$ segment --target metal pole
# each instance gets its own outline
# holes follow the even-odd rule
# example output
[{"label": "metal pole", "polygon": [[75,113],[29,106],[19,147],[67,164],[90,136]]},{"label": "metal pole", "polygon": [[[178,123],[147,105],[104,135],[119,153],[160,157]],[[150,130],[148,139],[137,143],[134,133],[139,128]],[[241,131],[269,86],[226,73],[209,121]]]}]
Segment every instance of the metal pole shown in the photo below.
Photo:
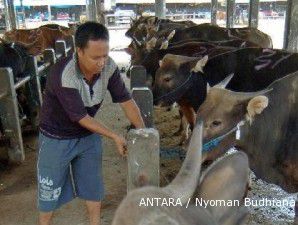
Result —
[{"label": "metal pole", "polygon": [[235,0],[227,0],[227,22],[226,24],[227,28],[232,28],[234,25],[234,14],[235,4]]},{"label": "metal pole", "polygon": [[19,115],[17,98],[16,91],[14,87],[14,83],[12,70],[9,68],[0,68],[0,90],[7,94],[5,97],[1,99],[0,104],[0,112],[1,122],[3,126],[5,135],[9,138],[10,142],[8,149],[8,153],[10,161],[17,162],[22,162],[25,158],[25,154],[23,146],[23,141],[22,137],[21,130]]},{"label": "metal pole", "polygon": [[288,0],[288,4],[286,16],[286,22],[284,40],[284,48],[292,52],[298,52],[298,0]]},{"label": "metal pole", "polygon": [[166,1],[164,0],[155,0],[155,15],[159,18],[165,19],[166,17]]},{"label": "metal pole", "polygon": [[212,24],[216,24],[217,20],[217,12],[218,4],[218,0],[212,0],[211,3],[211,22]]},{"label": "metal pole", "polygon": [[48,5],[48,20],[50,23],[52,15],[51,12],[51,5]]},{"label": "metal pole", "polygon": [[252,27],[257,28],[258,26],[258,21],[259,5],[259,0],[250,0],[249,15],[249,27]]},{"label": "metal pole", "polygon": [[16,29],[17,27],[16,18],[16,14],[13,0],[4,0],[5,10],[5,15],[7,30]]}]

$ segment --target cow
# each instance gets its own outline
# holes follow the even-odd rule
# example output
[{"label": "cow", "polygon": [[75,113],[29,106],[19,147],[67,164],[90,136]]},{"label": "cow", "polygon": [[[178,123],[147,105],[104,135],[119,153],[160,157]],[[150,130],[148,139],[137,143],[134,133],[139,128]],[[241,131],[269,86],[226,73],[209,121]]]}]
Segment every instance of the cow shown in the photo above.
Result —
[{"label": "cow", "polygon": [[[239,150],[245,152],[248,156],[251,168],[257,177],[274,184],[278,185],[286,191],[292,193],[298,192],[298,109],[298,72],[294,72],[274,82],[264,90],[256,93],[235,92],[225,89],[225,85],[218,85],[209,89],[206,99],[199,109],[196,118],[204,120],[204,128],[203,137],[206,142],[223,135],[235,127],[241,121],[245,121],[244,125],[240,127],[240,139],[236,140],[235,135],[227,140],[222,140],[228,142]],[[297,225],[298,219],[298,205],[296,201],[296,215],[295,220]],[[227,150],[224,146],[221,146],[221,154]]]},{"label": "cow", "polygon": [[[168,53],[171,54],[175,54],[189,56],[202,56],[204,52],[206,54],[210,54],[211,50],[216,48],[216,52],[221,53],[221,50],[225,51],[232,50],[235,48],[257,47],[256,45],[250,42],[241,40],[236,40],[213,42],[208,42],[198,41],[194,39],[188,41],[188,40],[175,43],[168,46],[166,45],[159,49],[154,49],[149,48],[149,49],[144,46],[140,46],[136,44],[133,48],[133,50],[129,47],[124,50],[131,56],[131,66],[136,65],[143,65],[153,78],[158,67],[158,61],[161,60],[164,55]],[[128,78],[130,73],[127,73]]]},{"label": "cow", "polygon": [[168,30],[170,28],[179,30],[188,27],[197,25],[194,22],[190,21],[177,21],[179,22],[168,20],[170,19],[159,19],[158,17],[152,16],[148,16],[150,17],[141,17],[137,20],[132,22],[129,30],[124,34],[128,37],[133,38],[133,37],[140,41],[143,41],[147,36],[151,36],[158,31]]},{"label": "cow", "polygon": [[153,88],[154,104],[159,105],[167,106],[179,101],[184,101],[185,108],[184,113],[192,128],[195,121],[195,113],[206,98],[207,82],[212,86],[223,80],[230,74],[234,74],[233,78],[227,87],[232,90],[237,91],[257,91],[266,87],[276,80],[298,70],[298,54],[279,50],[256,48],[245,48],[243,49],[237,49],[234,51],[230,51],[211,57],[206,56],[202,58],[191,57],[168,54],[160,61],[160,68],[156,71],[154,84]]},{"label": "cow", "polygon": [[[214,55],[229,51],[235,50],[235,48],[225,46],[223,42],[223,47],[216,45],[219,43],[195,42],[189,42],[183,43],[183,42],[165,49],[155,49],[150,52],[141,49],[137,52],[131,52],[126,49],[127,53],[131,54],[131,65],[141,65],[145,67],[148,76],[150,80],[154,81],[154,77],[157,70],[159,66],[159,61],[167,54],[175,54],[188,56],[199,57],[207,55]],[[129,78],[129,73],[127,73],[127,74]],[[226,44],[229,45],[229,43]]]},{"label": "cow", "polygon": [[22,78],[26,76],[25,71],[30,54],[29,48],[30,49],[32,49],[35,43],[28,45],[21,44],[16,42],[17,43],[12,43],[2,40],[0,44],[0,67],[9,67],[12,69],[14,77],[14,81],[17,81],[18,78]]},{"label": "cow", "polygon": [[65,34],[66,35],[71,36],[69,35],[74,35],[75,33],[76,28],[73,24],[73,26],[71,25],[68,27],[63,26],[56,24],[46,24],[39,27],[42,28],[44,27],[55,30],[59,30]]},{"label": "cow", "polygon": [[[18,43],[10,43],[2,40],[0,44],[0,67],[8,67],[12,69],[14,80],[15,83],[20,79],[28,76],[27,70],[27,65],[30,55],[29,49],[33,50],[35,43],[29,45],[25,45]],[[17,94],[18,104],[20,111],[20,117],[26,116],[27,118],[31,118],[32,110],[30,110],[28,100],[24,93],[25,92],[22,87],[17,90]]]},{"label": "cow", "polygon": [[[53,29],[45,27],[39,27],[41,28],[25,30],[26,29],[17,29],[10,31],[9,31],[4,34],[4,38],[6,41],[23,43],[24,44],[30,44],[34,42],[36,46],[40,46],[40,51],[34,52],[34,55],[42,54],[43,51],[47,48],[55,48],[55,41],[60,40],[65,40],[71,37],[68,33],[62,30],[58,29]],[[33,49],[31,52],[33,53]]]},{"label": "cow", "polygon": [[[130,191],[119,206],[112,221],[112,225],[133,225],[156,224],[176,224],[191,225],[195,224],[208,225],[238,225],[246,223],[248,212],[246,208],[241,204],[245,191],[249,173],[247,156],[243,153],[239,152],[228,156],[220,160],[209,168],[200,179],[201,155],[202,138],[201,140],[202,125],[199,121],[194,130],[187,153],[187,155],[179,172],[173,181],[163,188],[148,186]],[[215,207],[207,206],[207,208],[200,206],[196,203],[199,200],[210,200],[235,201],[239,202],[239,206],[235,204],[235,207],[221,206],[223,207]],[[159,202],[154,202],[154,206],[147,204],[149,198],[149,202],[158,198]],[[195,201],[190,203],[191,197]],[[171,200],[171,204],[167,205]],[[194,195],[195,190],[197,194]]]},{"label": "cow", "polygon": [[[201,57],[207,55],[212,56],[226,52],[230,51],[235,50],[235,48],[227,47],[222,47],[214,45],[210,43],[202,42],[189,42],[191,43],[186,43],[169,48],[168,49],[154,50],[149,53],[142,55],[132,57],[131,65],[142,65],[146,69],[147,75],[147,82],[148,87],[152,88],[153,83],[154,85],[155,73],[159,66],[159,62],[166,54],[171,53],[178,54],[182,54],[190,56],[196,56]],[[192,115],[194,113],[189,111],[190,108],[189,103],[183,100],[177,101],[180,108],[181,123],[180,124],[179,129],[176,134],[182,133],[180,144],[182,144],[188,136],[188,130],[186,129],[187,125],[182,117],[183,113],[184,114]],[[130,76],[128,70],[127,76]]]},{"label": "cow", "polygon": [[247,27],[241,28],[223,28],[216,25],[209,24],[205,23],[206,24],[201,24],[183,29],[178,30],[170,29],[166,32],[155,32],[155,35],[151,35],[150,39],[147,39],[147,42],[153,38],[153,37],[159,42],[158,47],[160,44],[165,39],[173,43],[189,39],[194,39],[208,41],[216,41],[233,40],[238,39],[245,40],[251,42],[255,44],[259,47],[266,48],[272,48],[272,41],[269,35],[262,32],[256,28]]}]

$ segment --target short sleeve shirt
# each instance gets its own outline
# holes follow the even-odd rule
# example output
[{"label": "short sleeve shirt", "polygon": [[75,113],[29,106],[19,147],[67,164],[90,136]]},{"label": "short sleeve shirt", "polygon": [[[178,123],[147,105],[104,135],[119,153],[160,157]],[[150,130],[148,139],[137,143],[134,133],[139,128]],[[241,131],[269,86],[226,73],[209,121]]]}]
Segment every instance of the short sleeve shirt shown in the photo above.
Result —
[{"label": "short sleeve shirt", "polygon": [[127,101],[131,99],[131,96],[126,87],[122,79],[118,68],[115,62],[109,57],[101,73],[96,75],[94,80],[90,83],[86,81],[78,66],[77,57],[74,53],[74,55],[64,59],[53,66],[48,76],[44,95],[43,104],[41,108],[41,112],[40,131],[45,135],[53,138],[62,139],[80,138],[91,134],[91,132],[79,125],[78,121],[87,115],[94,117],[101,105],[105,97],[107,91],[110,91],[113,103],[119,103]]}]

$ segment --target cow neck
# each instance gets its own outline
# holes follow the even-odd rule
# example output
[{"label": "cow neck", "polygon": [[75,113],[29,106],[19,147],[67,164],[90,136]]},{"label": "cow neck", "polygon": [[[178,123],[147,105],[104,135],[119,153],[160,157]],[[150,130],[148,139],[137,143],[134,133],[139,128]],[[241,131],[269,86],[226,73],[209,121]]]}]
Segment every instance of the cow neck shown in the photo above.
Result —
[{"label": "cow neck", "polygon": [[196,112],[201,104],[202,104],[206,97],[207,88],[207,83],[205,79],[204,80],[204,75],[203,75],[199,73],[194,73],[193,76],[192,80],[192,84],[188,87],[188,89],[182,97],[187,99],[191,99],[189,101],[189,103]]}]

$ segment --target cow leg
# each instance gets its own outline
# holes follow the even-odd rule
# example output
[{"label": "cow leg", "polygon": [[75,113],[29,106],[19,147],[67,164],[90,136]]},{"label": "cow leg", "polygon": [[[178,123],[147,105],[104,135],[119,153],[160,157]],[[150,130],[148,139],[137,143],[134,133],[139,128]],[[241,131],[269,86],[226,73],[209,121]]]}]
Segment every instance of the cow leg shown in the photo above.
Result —
[{"label": "cow leg", "polygon": [[296,199],[295,206],[295,214],[294,225],[298,225],[298,199]]},{"label": "cow leg", "polygon": [[183,113],[181,109],[179,107],[179,111],[180,123],[178,131],[177,130],[174,134],[175,136],[179,136],[183,131],[184,130],[186,129],[187,123],[186,119],[183,115]]},{"label": "cow leg", "polygon": [[[186,104],[179,104],[181,110],[187,121],[190,126],[191,130],[194,128],[196,117],[196,115],[194,110],[190,105]],[[181,138],[180,144],[181,144],[185,143],[188,138],[188,126],[186,126],[186,129],[185,129]]]}]

